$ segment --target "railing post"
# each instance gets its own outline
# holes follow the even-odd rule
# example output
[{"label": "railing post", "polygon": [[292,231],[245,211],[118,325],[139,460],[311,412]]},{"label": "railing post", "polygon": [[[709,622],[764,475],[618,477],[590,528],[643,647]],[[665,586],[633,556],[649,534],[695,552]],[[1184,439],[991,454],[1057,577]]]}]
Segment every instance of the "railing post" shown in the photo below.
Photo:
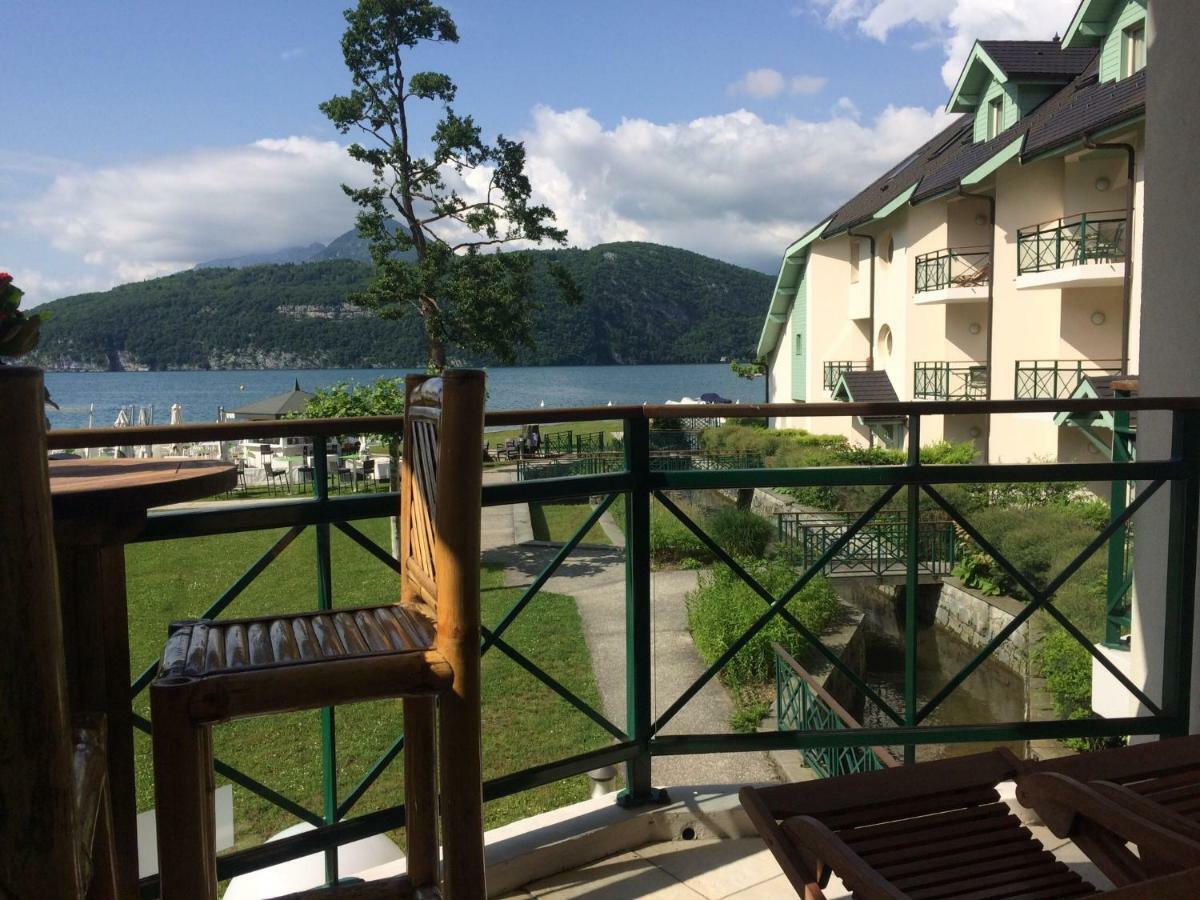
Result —
[{"label": "railing post", "polygon": [[[1110,538],[1107,550],[1107,598],[1105,622],[1105,645],[1111,648],[1124,648],[1117,612],[1125,596],[1127,525],[1124,525]],[[1113,433],[1112,462],[1129,462],[1131,457],[1128,444],[1129,412],[1121,410],[1113,413]],[[1128,498],[1128,480],[1115,478],[1110,485],[1110,518],[1114,520],[1120,517],[1126,510]],[[1128,392],[1116,392],[1117,396],[1128,396]]]},{"label": "railing post", "polygon": [[1183,462],[1187,468],[1186,478],[1171,482],[1170,489],[1167,546],[1167,567],[1165,591],[1163,709],[1179,723],[1166,734],[1182,736],[1189,733],[1190,698],[1193,646],[1193,626],[1197,562],[1198,520],[1200,516],[1200,413],[1188,411],[1173,412],[1172,459]]},{"label": "railing post", "polygon": [[655,791],[651,782],[651,730],[653,721],[651,651],[652,644],[651,625],[649,441],[649,422],[644,416],[638,416],[624,420],[624,447],[626,467],[632,478],[632,488],[626,499],[626,692],[627,732],[639,746],[638,755],[626,763],[626,786],[618,796],[618,804],[628,807],[667,799],[664,791]]},{"label": "railing post", "polygon": [[[336,729],[335,710],[331,707],[323,707],[320,711],[322,762],[323,814],[326,824],[334,824],[337,819],[337,798]],[[330,548],[330,526],[326,522],[315,525],[317,560],[317,592],[318,610],[325,611],[332,610],[332,578]],[[328,499],[328,467],[326,453],[326,439],[322,436],[314,436],[312,440],[313,452],[313,492],[318,503],[324,504]],[[338,880],[338,852],[336,847],[325,850],[325,865],[326,881],[331,885]]]},{"label": "railing post", "polygon": [[[907,490],[906,579],[905,608],[905,668],[904,683],[905,705],[905,722],[908,727],[915,727],[917,723],[917,623],[918,563],[918,542],[920,487],[915,483],[909,483]],[[909,439],[907,464],[910,477],[920,465],[921,420],[919,415],[909,415]],[[907,744],[904,748],[905,764],[915,763],[915,745]]]}]

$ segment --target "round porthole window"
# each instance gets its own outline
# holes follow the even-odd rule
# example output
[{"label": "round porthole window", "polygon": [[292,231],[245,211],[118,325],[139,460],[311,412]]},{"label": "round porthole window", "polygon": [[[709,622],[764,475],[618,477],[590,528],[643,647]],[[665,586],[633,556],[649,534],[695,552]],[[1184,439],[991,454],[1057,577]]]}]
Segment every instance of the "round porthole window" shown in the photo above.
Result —
[{"label": "round porthole window", "polygon": [[879,330],[876,342],[877,352],[881,363],[886,364],[892,353],[893,349],[893,337],[892,332],[889,326],[885,324]]}]

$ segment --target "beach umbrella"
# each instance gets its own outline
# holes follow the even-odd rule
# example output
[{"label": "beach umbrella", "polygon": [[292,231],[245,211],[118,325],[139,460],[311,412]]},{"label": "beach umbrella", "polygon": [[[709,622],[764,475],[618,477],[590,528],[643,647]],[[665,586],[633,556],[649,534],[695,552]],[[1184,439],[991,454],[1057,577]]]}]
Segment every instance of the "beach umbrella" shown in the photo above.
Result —
[{"label": "beach umbrella", "polygon": [[182,423],[182,406],[178,403],[173,403],[170,408],[170,425],[178,425]]},{"label": "beach umbrella", "polygon": [[[147,414],[146,407],[140,407],[138,412],[136,425],[143,428],[149,424]],[[148,445],[142,445],[137,448],[136,455],[139,458],[147,458],[152,456],[151,449]]]},{"label": "beach umbrella", "polygon": [[[116,419],[114,422],[114,427],[121,428],[129,427],[131,423],[127,409],[123,407],[119,409]],[[127,446],[113,448],[117,455],[128,457],[132,454],[132,448]]]}]

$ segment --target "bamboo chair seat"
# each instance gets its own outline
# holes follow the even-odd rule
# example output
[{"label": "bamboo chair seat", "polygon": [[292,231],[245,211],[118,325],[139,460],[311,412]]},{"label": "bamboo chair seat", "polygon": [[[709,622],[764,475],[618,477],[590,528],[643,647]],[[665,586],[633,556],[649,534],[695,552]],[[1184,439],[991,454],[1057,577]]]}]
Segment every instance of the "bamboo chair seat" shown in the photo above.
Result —
[{"label": "bamboo chair seat", "polygon": [[161,670],[163,677],[201,678],[210,675],[399,653],[411,653],[433,650],[436,639],[436,624],[421,609],[403,605],[391,604],[365,607],[234,620],[197,620],[174,623],[164,651]]}]

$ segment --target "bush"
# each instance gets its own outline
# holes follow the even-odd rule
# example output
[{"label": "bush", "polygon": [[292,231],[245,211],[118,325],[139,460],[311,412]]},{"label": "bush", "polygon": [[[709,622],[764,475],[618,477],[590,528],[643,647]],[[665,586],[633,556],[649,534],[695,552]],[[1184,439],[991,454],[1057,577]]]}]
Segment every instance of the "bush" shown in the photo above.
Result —
[{"label": "bush", "polygon": [[709,561],[713,557],[706,546],[680,521],[676,517],[657,502],[651,504],[650,529],[650,541],[652,561],[655,565],[672,564],[680,564],[685,560],[695,563]]},{"label": "bush", "polygon": [[942,441],[922,447],[920,451],[920,459],[922,463],[933,465],[964,465],[974,463],[976,456],[976,450],[974,444],[970,442],[955,443],[946,441]]},{"label": "bush", "polygon": [[751,511],[728,507],[714,511],[707,517],[706,530],[717,544],[732,556],[758,558],[763,556],[775,530],[769,521]]},{"label": "bush", "polygon": [[[699,586],[687,599],[689,627],[696,647],[707,663],[715,662],[761,616],[766,607],[764,599],[723,566],[701,575]],[[804,658],[807,642],[777,615],[753,637],[725,666],[720,675],[722,681],[734,690],[771,683],[774,676],[773,641],[798,658]],[[819,633],[832,621],[838,608],[837,597],[826,578],[814,578],[786,607],[807,628]],[[743,565],[766,589],[778,596],[795,581],[795,570],[784,561],[743,560]]]}]

